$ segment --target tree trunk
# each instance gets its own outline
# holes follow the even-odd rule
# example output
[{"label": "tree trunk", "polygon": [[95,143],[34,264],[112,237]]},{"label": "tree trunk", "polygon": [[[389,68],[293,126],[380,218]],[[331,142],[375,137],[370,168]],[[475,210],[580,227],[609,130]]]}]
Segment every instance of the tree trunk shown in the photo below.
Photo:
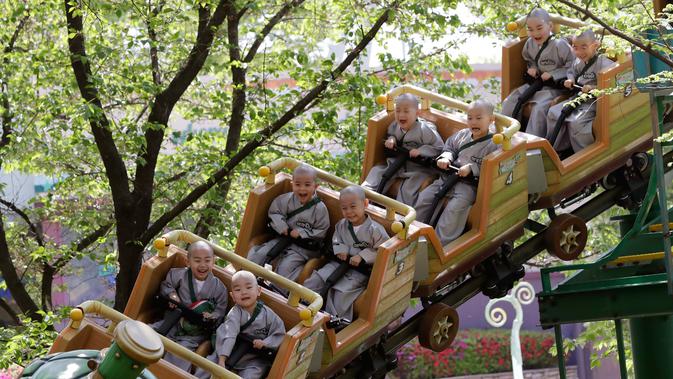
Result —
[{"label": "tree trunk", "polygon": [[37,313],[39,309],[37,305],[30,296],[21,282],[16,272],[15,267],[12,261],[6,238],[2,213],[0,213],[0,271],[13,298],[23,313],[35,320],[41,320],[42,316]]},{"label": "tree trunk", "polygon": [[117,311],[123,312],[129,300],[134,285],[141,268],[143,247],[139,245],[129,242],[123,246],[119,245],[119,258],[118,256],[119,270],[116,279],[115,304],[114,307]]},{"label": "tree trunk", "polygon": [[42,265],[41,297],[42,306],[42,310],[46,311],[53,309],[52,296],[52,285],[56,269],[52,266],[46,263]]}]

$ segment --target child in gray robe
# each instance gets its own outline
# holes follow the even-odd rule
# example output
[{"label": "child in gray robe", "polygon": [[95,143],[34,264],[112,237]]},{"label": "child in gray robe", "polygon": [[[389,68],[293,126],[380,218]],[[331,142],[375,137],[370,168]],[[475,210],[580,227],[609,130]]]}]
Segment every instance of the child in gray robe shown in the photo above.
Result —
[{"label": "child in gray robe", "polygon": [[[216,341],[213,353],[207,357],[222,366],[226,365],[237,374],[245,379],[260,379],[272,365],[271,359],[265,357],[262,353],[263,348],[277,351],[283,340],[286,331],[282,320],[273,310],[258,300],[261,290],[254,275],[250,272],[242,270],[235,273],[232,278],[231,287],[231,294],[235,304],[227,315],[226,321],[219,326],[216,333]],[[249,350],[239,353],[243,354],[237,362],[227,362],[236,348],[241,348],[245,339]],[[209,378],[210,374],[199,368],[195,374],[199,378]]]},{"label": "child in gray robe", "polygon": [[[305,165],[300,165],[293,171],[292,188],[293,192],[280,195],[272,201],[268,212],[271,228],[280,236],[250,249],[247,256],[248,260],[263,265],[267,259],[267,255],[279,241],[281,237],[291,237],[293,241],[278,258],[275,271],[286,278],[292,280],[296,280],[307,260],[320,256],[320,249],[313,248],[308,242],[315,244],[325,238],[330,225],[329,216],[327,208],[316,195],[317,185],[316,181],[317,173],[312,167]],[[287,290],[281,289],[286,296]]]},{"label": "child in gray robe", "polygon": [[[368,203],[363,188],[356,186],[348,186],[341,191],[339,199],[343,217],[336,225],[332,239],[334,253],[338,260],[346,262],[355,267],[374,264],[378,247],[389,238],[384,227],[370,218],[365,212]],[[354,269],[349,269],[328,289],[325,306],[325,310],[332,315],[350,320],[353,320],[353,305],[358,296],[365,290],[369,277],[363,273]],[[304,282],[304,286],[320,294],[330,277],[339,266],[339,261],[330,261]]]},{"label": "child in gray robe", "polygon": [[[522,51],[522,55],[527,65],[527,74],[533,79],[540,78],[546,83],[557,83],[566,77],[566,73],[575,58],[571,48],[565,39],[552,36],[552,24],[549,14],[541,8],[536,8],[528,15],[526,22],[529,36]],[[525,132],[542,137],[546,137],[546,115],[553,99],[563,93],[562,89],[549,86],[545,86],[535,93],[529,101],[534,103]],[[512,115],[520,96],[531,86],[527,83],[513,90],[502,103],[502,113],[512,117],[517,117],[520,115]]]},{"label": "child in gray robe", "polygon": [[[556,124],[565,106],[573,106],[574,110],[564,119],[567,127],[561,127],[559,133],[556,137],[554,145],[555,150],[562,151],[572,147],[574,153],[593,143],[594,139],[592,128],[592,124],[596,114],[596,98],[591,98],[577,105],[572,104],[574,97],[550,108],[547,117],[547,139],[551,139]],[[600,45],[593,30],[585,30],[573,39],[573,49],[577,57],[568,71],[567,80],[563,83],[566,88],[571,89],[575,86],[581,87],[581,93],[587,93],[597,87],[598,73],[608,68],[615,66],[615,63],[603,55],[597,54],[597,50]]]},{"label": "child in gray robe", "polygon": [[[220,280],[213,275],[214,255],[211,246],[205,242],[200,241],[190,244],[188,251],[188,268],[174,268],[169,271],[165,279],[160,286],[160,295],[193,308],[209,308],[213,310],[202,312],[204,319],[219,320],[226,314],[227,300],[227,288]],[[194,351],[204,341],[210,337],[212,331],[204,330],[200,327],[189,322],[183,318],[170,329],[166,336],[188,349]],[[186,371],[190,369],[191,363],[167,352],[163,359]],[[161,327],[163,320],[152,324],[155,329]],[[175,304],[169,303],[169,308],[175,308]],[[206,301],[205,305],[202,301]]]},{"label": "child in gray robe", "polygon": [[[418,106],[418,99],[410,94],[402,94],[395,99],[395,121],[390,124],[387,131],[388,136],[385,145],[388,149],[394,149],[397,145],[407,149],[411,158],[420,157],[436,157],[441,151],[443,142],[434,125],[427,121],[417,118]],[[385,185],[381,193],[385,194],[395,178],[401,178],[403,181],[399,189],[396,200],[411,206],[415,205],[422,183],[434,174],[433,170],[411,161],[407,161]],[[365,180],[362,184],[363,187],[376,191],[384,173],[389,165],[397,158],[388,158],[385,164],[372,167]]]},{"label": "child in gray robe", "polygon": [[[477,100],[470,104],[467,110],[467,120],[468,128],[463,129],[448,138],[444,147],[444,151],[437,162],[437,166],[442,169],[447,169],[450,164],[459,168],[457,175],[461,178],[466,178],[471,175],[475,177],[479,177],[481,162],[485,156],[499,148],[492,141],[492,136],[489,132],[489,128],[495,120],[493,104],[483,100]],[[443,246],[461,235],[465,227],[470,209],[476,198],[476,185],[459,179],[446,195],[449,199],[443,211],[439,207],[433,208],[433,201],[436,194],[450,174],[442,174],[442,177],[423,190],[416,205],[417,219],[422,222],[430,224],[436,212],[442,212],[434,228]]]}]

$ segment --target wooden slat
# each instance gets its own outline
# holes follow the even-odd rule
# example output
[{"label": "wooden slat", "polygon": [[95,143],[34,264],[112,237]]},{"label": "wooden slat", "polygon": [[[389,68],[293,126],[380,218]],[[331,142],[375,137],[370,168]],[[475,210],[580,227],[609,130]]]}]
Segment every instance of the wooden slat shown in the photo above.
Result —
[{"label": "wooden slat", "polygon": [[412,287],[413,282],[409,281],[401,287],[399,291],[395,291],[390,294],[384,298],[379,302],[379,312],[376,314],[384,314],[388,312],[389,308],[398,302],[403,298],[410,299],[410,294]]},{"label": "wooden slat", "polygon": [[509,202],[504,203],[493,211],[489,213],[489,219],[488,221],[489,229],[495,224],[500,222],[510,214],[517,211],[520,211],[520,209],[524,209],[527,214],[528,208],[527,204],[528,194],[526,191],[521,191],[512,197]]},{"label": "wooden slat", "polygon": [[401,274],[393,280],[385,284],[382,290],[381,294],[381,298],[385,298],[387,296],[391,293],[399,290],[406,283],[412,281],[414,274],[414,270],[407,270]]}]

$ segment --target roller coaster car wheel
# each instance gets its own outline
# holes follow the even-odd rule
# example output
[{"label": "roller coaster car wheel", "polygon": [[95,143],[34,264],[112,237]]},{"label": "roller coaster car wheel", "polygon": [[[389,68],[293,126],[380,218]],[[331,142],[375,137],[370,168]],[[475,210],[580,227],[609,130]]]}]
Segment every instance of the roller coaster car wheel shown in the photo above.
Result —
[{"label": "roller coaster car wheel", "polygon": [[649,165],[649,156],[645,153],[640,152],[633,155],[632,160],[632,162],[634,166],[637,170],[641,172],[645,172]]},{"label": "roller coaster car wheel", "polygon": [[422,346],[437,352],[445,350],[452,342],[456,336],[459,328],[459,319],[457,311],[444,303],[438,303],[430,306],[425,312],[421,320],[419,335],[419,341]]},{"label": "roller coaster car wheel", "polygon": [[588,233],[586,223],[580,218],[571,214],[561,214],[554,218],[545,233],[544,237],[547,250],[552,254],[562,260],[569,261],[576,259],[581,253],[586,245]]}]

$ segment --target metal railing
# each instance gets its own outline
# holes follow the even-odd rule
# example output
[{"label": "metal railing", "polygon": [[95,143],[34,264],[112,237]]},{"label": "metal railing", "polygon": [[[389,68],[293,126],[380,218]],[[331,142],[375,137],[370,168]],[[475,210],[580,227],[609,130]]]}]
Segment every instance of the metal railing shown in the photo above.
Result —
[{"label": "metal railing", "polygon": [[[392,231],[395,232],[400,239],[406,239],[408,235],[408,229],[411,224],[416,218],[416,211],[411,207],[388,197],[363,187],[366,197],[385,207],[386,211],[386,218],[389,220],[395,220],[395,216],[396,212],[404,215],[403,220],[398,220],[393,222],[391,226]],[[350,185],[358,185],[349,181],[302,162],[293,158],[285,157],[276,160],[260,168],[259,171],[260,176],[264,177],[267,184],[275,184],[275,173],[284,168],[290,170],[294,170],[299,165],[304,164],[315,169],[319,179],[340,188],[344,188]]]},{"label": "metal railing", "polygon": [[[415,95],[421,98],[421,110],[428,110],[432,103],[440,104],[460,111],[466,112],[470,104],[411,85],[404,85],[391,89],[386,95],[381,95],[376,98],[376,102],[381,105],[385,105],[388,112],[394,111],[394,99],[401,94],[407,93]],[[493,142],[497,144],[501,144],[504,150],[511,150],[511,140],[514,134],[520,129],[520,125],[519,121],[510,117],[501,114],[495,113],[495,123],[497,134],[494,135]]]},{"label": "metal railing", "polygon": [[215,255],[248,271],[271,282],[280,287],[287,289],[289,293],[287,304],[293,307],[298,307],[301,298],[311,303],[305,309],[298,310],[299,316],[302,321],[303,325],[308,327],[312,325],[314,316],[320,311],[323,303],[322,297],[316,293],[272,271],[266,269],[258,265],[203,238],[188,231],[182,230],[174,230],[163,235],[154,241],[154,246],[159,252],[159,256],[166,256],[169,245],[174,244],[180,241],[190,243],[201,241],[208,243],[213,249]]},{"label": "metal railing", "polygon": [[[240,377],[223,367],[197,354],[169,339],[163,336],[159,335],[165,350],[202,368],[212,374],[214,379],[240,379]],[[95,314],[112,321],[112,323],[107,330],[111,335],[118,323],[124,320],[132,320],[129,317],[113,309],[98,301],[89,300],[82,303],[70,312],[71,321],[67,327],[77,330],[81,328],[81,322],[87,314]]]}]

